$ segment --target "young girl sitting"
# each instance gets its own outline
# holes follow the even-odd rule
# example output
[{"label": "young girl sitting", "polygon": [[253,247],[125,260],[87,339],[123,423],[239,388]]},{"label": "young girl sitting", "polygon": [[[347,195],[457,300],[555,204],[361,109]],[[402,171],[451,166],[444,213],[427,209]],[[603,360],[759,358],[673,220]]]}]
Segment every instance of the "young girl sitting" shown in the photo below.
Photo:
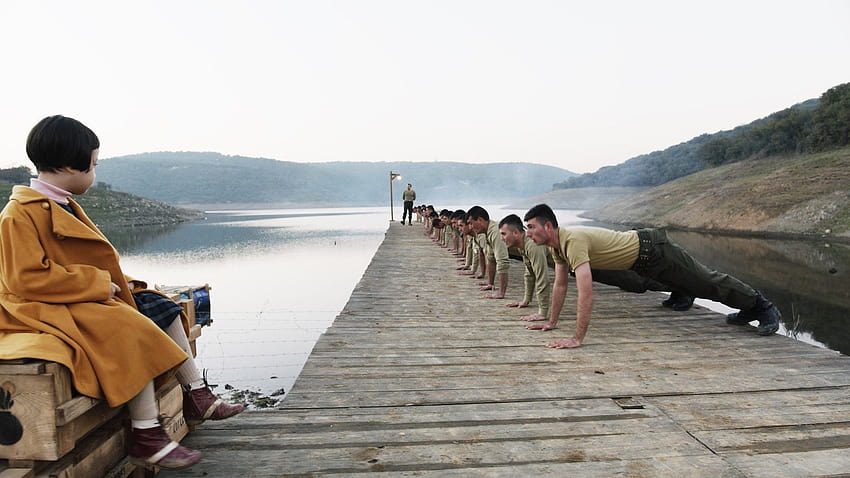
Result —
[{"label": "young girl sitting", "polygon": [[178,316],[181,308],[160,293],[145,290],[146,284],[122,273],[117,251],[70,196],[85,193],[94,182],[100,142],[95,134],[80,122],[60,115],[42,119],[31,131],[27,140],[27,153],[39,173],[29,186],[14,186],[8,205],[0,212],[0,359],[33,358],[58,362],[70,369],[78,393],[105,400],[113,408],[127,403],[132,425],[129,454],[133,462],[170,469],[186,468],[200,461],[202,454],[171,441],[159,422],[152,379],[173,370],[184,389],[184,418],[190,423],[227,418],[244,410],[244,406],[225,403],[213,394],[201,377],[190,352],[188,340]]}]

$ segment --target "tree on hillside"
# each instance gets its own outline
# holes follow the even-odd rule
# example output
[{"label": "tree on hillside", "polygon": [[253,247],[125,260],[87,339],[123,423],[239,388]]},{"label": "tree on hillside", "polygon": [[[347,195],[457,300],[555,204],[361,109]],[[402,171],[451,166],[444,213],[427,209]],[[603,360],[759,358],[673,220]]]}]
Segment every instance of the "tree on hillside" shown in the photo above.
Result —
[{"label": "tree on hillside", "polygon": [[714,138],[703,146],[698,153],[700,160],[712,166],[749,159],[777,155],[821,151],[850,144],[850,83],[833,87],[823,94],[814,108],[792,107],[769,116],[765,122],[728,136]]},{"label": "tree on hillside", "polygon": [[14,168],[4,169],[0,169],[0,183],[7,184],[28,184],[29,180],[32,176],[32,173],[30,169],[24,166],[20,166]]},{"label": "tree on hillside", "polygon": [[657,151],[630,159],[619,165],[600,168],[597,172],[583,174],[553,185],[553,189],[562,189],[601,186],[654,186],[697,171],[701,169],[701,165],[693,160],[696,150],[706,141],[710,139],[710,135],[702,135],[687,142],[676,145],[661,151]]},{"label": "tree on hillside", "polygon": [[814,129],[811,139],[812,150],[821,150],[850,144],[850,83],[846,83],[830,89],[821,96],[820,103],[814,118]]},{"label": "tree on hillside", "polygon": [[732,130],[719,132],[712,135],[703,135],[664,150],[632,158],[619,165],[603,168],[594,173],[584,174],[553,185],[553,189],[562,189],[595,186],[655,186],[704,169],[748,159],[813,152],[850,145],[850,82],[829,89],[818,99],[809,100]]},{"label": "tree on hillside", "polygon": [[787,153],[800,153],[806,151],[806,143],[811,133],[814,114],[812,110],[792,107],[773,114],[768,117],[769,121],[736,131],[729,135],[718,136],[705,143],[697,153],[699,159],[707,165],[712,166],[735,162],[750,158],[755,158]]}]

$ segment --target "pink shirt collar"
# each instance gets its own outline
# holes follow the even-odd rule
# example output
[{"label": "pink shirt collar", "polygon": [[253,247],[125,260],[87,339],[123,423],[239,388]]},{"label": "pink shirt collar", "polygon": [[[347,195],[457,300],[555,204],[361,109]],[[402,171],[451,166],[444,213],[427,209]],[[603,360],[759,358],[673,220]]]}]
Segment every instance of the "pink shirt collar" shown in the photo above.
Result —
[{"label": "pink shirt collar", "polygon": [[69,198],[73,194],[56,186],[36,178],[31,178],[30,183],[30,187],[36,191],[44,195],[49,199],[53,200],[61,204],[69,204]]}]

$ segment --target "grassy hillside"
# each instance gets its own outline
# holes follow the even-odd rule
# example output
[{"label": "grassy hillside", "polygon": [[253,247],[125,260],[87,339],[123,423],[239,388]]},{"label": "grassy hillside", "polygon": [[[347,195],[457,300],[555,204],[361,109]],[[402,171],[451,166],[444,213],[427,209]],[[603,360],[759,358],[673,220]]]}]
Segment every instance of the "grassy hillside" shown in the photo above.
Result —
[{"label": "grassy hillside", "polygon": [[[121,192],[113,191],[103,187],[93,187],[84,195],[75,198],[85,210],[87,215],[100,227],[127,227],[174,224],[203,218],[203,212],[195,210],[175,207],[170,205]],[[0,207],[5,207],[13,186],[9,184],[0,184]]]},{"label": "grassy hillside", "polygon": [[665,226],[696,230],[753,234],[778,235],[823,236],[850,242],[850,147],[820,153],[744,161],[702,171],[642,192],[634,196],[585,212],[586,217],[619,224]]}]

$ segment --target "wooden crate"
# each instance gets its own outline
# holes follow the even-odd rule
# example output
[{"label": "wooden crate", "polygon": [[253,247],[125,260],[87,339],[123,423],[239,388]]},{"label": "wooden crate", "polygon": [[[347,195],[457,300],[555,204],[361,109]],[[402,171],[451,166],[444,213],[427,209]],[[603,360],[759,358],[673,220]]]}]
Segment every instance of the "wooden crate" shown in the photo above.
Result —
[{"label": "wooden crate", "polygon": [[[88,476],[61,470],[74,470],[81,461],[81,452],[94,453],[91,448],[80,448],[88,435],[97,436],[97,449],[102,446],[112,450],[119,441],[114,432],[106,439],[99,429],[120,415],[126,418],[125,407],[109,408],[106,402],[74,394],[70,372],[60,364],[38,360],[23,360],[0,361],[0,400],[11,397],[15,402],[8,411],[0,407],[0,419],[5,420],[0,436],[0,478],[14,478],[33,477],[45,470],[50,461],[55,476]],[[158,384],[156,395],[164,429],[174,440],[179,441],[190,432],[182,413],[182,390],[174,378],[164,384]],[[176,294],[169,295],[183,307],[182,321],[194,355],[196,340],[201,336],[201,325],[195,323],[194,301],[190,291],[206,286],[172,287]],[[120,470],[135,468],[127,463],[119,463],[109,472],[111,476],[124,476]],[[180,291],[189,291],[188,299],[180,299]]]},{"label": "wooden crate", "polygon": [[[16,442],[8,445],[0,445],[0,458],[12,460],[26,460],[49,461],[57,460],[75,448],[77,441],[121,412],[122,408],[111,408],[103,401],[80,395],[72,396],[72,390],[70,372],[62,365],[50,361],[0,361],[0,385],[15,401],[8,414],[19,422],[22,433]],[[189,432],[182,414],[182,390],[174,379],[156,391],[161,413],[170,419],[163,422],[164,427],[177,441]]]},{"label": "wooden crate", "polygon": [[[183,301],[187,301],[191,302],[191,316],[192,320],[190,325],[194,325],[196,323],[195,319],[196,315],[195,310],[195,300],[196,292],[204,290],[208,296],[211,289],[208,283],[203,285],[177,286],[155,285],[156,290],[164,294],[176,302],[181,303]],[[207,326],[213,323],[212,316],[202,325]]]},{"label": "wooden crate", "polygon": [[212,318],[204,325],[196,324],[196,315],[194,297],[194,291],[201,289],[210,290],[208,283],[201,286],[169,286],[157,285],[155,288],[170,298],[181,306],[183,310],[183,314],[181,314],[181,320],[188,338],[193,357],[197,357],[196,340],[202,335],[202,326],[208,326],[212,324]]},{"label": "wooden crate", "polygon": [[54,362],[17,360],[0,362],[0,387],[13,397],[14,403],[9,412],[20,422],[22,434],[15,443],[0,446],[0,458],[12,460],[57,460],[72,450],[79,439],[117,415],[121,409],[110,408],[105,402],[79,395],[73,396],[70,372],[63,366]]},{"label": "wooden crate", "polygon": [[183,390],[176,380],[172,380],[167,384],[156,391],[157,398],[157,402],[162,418],[162,424],[168,435],[174,440],[179,442],[188,434],[189,429],[183,415]]},{"label": "wooden crate", "polygon": [[[126,413],[121,409],[122,413],[96,429],[79,441],[74,448],[56,461],[20,460],[12,460],[0,465],[0,478],[83,478],[94,477],[127,478],[153,476],[157,470],[146,470],[130,463],[126,456],[126,451],[129,429]],[[162,425],[172,439],[179,442],[188,434],[189,429],[183,416],[182,389],[176,380],[171,380],[156,391],[156,399],[162,418]]]}]

